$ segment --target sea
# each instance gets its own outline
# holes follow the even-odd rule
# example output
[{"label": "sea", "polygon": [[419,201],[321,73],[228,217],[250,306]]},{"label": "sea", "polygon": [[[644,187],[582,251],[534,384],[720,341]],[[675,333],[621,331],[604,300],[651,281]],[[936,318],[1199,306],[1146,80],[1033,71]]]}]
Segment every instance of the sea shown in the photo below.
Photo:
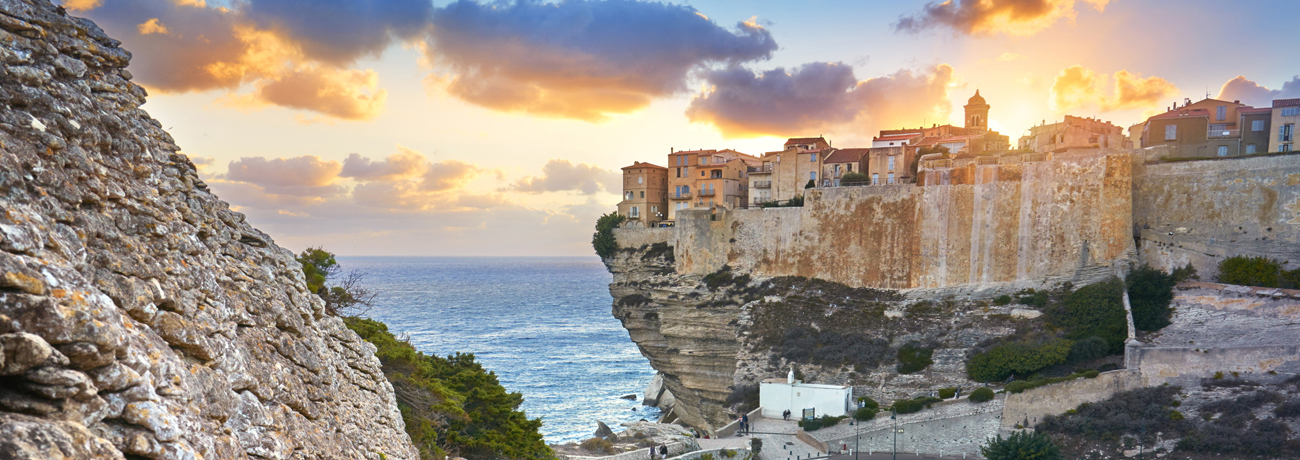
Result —
[{"label": "sea", "polygon": [[[529,418],[542,418],[542,433],[548,443],[563,443],[592,437],[599,419],[617,430],[618,423],[659,418],[659,410],[640,405],[642,394],[656,373],[611,312],[612,300],[607,287],[612,278],[598,257],[352,257],[337,258],[344,272],[356,270],[365,274],[361,285],[377,294],[373,307],[365,316],[386,323],[393,334],[407,338],[421,352],[445,356],[456,352],[471,353],[487,369],[494,372],[506,390],[523,394],[522,408]],[[635,393],[635,400],[621,398]]]}]

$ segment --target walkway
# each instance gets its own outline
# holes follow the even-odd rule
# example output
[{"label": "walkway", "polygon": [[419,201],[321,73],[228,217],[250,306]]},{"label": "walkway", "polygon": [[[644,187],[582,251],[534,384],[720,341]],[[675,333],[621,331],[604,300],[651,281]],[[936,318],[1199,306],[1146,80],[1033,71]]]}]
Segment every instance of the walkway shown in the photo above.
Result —
[{"label": "walkway", "polygon": [[790,460],[814,458],[824,455],[811,446],[799,440],[794,436],[798,428],[796,421],[786,421],[777,419],[759,418],[753,424],[752,433],[748,435],[740,435],[719,439],[699,439],[700,448],[704,450],[722,448],[749,448],[750,438],[757,438],[762,440],[762,450],[759,455],[759,460]]}]

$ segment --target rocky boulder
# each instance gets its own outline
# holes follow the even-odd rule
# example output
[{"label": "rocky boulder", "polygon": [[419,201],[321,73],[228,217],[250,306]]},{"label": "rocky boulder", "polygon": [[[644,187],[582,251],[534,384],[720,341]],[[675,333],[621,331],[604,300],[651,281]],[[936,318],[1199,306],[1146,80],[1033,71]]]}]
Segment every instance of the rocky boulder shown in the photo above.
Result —
[{"label": "rocky boulder", "polygon": [[0,0],[0,231],[0,458],[149,458],[154,459],[417,458],[373,348],[324,311],[322,302],[308,291],[295,258],[211,193],[159,122],[140,109],[146,94],[125,68],[132,56],[92,22],[74,17],[45,0]]}]

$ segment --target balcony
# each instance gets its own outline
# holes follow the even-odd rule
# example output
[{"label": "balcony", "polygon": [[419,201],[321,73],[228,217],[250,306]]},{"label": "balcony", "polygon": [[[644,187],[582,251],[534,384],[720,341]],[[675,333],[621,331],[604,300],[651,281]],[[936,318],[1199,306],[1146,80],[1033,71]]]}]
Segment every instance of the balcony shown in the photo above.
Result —
[{"label": "balcony", "polygon": [[698,196],[703,197],[709,197],[716,196],[716,191],[714,190],[701,190],[698,194]]},{"label": "balcony", "polygon": [[753,184],[753,188],[760,189],[771,189],[771,181],[755,181]]},{"label": "balcony", "polygon": [[771,173],[772,170],[771,165],[761,165],[763,166],[752,167],[747,167],[747,172],[752,174],[757,173]]},{"label": "balcony", "polygon": [[1211,130],[1207,132],[1207,138],[1211,139],[1222,138],[1235,138],[1240,137],[1240,129],[1229,129],[1227,130]]},{"label": "balcony", "polygon": [[670,198],[675,199],[689,199],[693,196],[691,192],[685,192],[683,193],[676,193],[670,196]]}]

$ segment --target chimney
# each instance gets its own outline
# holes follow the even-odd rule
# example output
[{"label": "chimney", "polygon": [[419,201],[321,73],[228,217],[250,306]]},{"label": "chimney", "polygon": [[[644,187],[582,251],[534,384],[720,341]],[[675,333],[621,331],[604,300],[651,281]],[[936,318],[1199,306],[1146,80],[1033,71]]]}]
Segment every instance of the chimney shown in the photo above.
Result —
[{"label": "chimney", "polygon": [[1240,100],[1234,100],[1233,103],[1236,104],[1240,104]]},{"label": "chimney", "polygon": [[1185,102],[1184,106],[1186,106],[1190,105],[1190,98],[1185,98]]}]

